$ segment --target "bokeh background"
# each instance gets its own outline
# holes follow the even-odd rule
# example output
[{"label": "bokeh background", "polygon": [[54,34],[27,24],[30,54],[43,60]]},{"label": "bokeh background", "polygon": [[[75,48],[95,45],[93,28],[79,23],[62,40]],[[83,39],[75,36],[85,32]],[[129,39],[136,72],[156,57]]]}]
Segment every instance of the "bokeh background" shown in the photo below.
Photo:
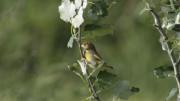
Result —
[{"label": "bokeh background", "polygon": [[[58,6],[62,2],[59,0],[0,0],[0,101],[82,101],[88,95],[86,86],[82,82],[80,79],[67,69],[67,65],[72,63],[79,58],[77,47],[75,46],[71,49],[66,48],[70,35],[70,25],[60,20],[58,10]],[[168,64],[169,62],[168,56],[162,51],[158,40],[159,36],[158,32],[152,26],[153,21],[148,12],[140,16],[140,12],[144,6],[143,2],[140,0],[119,0],[116,5],[113,5],[109,11],[109,15],[101,21],[105,24],[111,24],[113,28],[113,33],[93,39],[93,43],[96,45],[97,49],[101,54],[105,61],[114,66],[115,71],[122,80],[129,80],[131,85],[138,86],[141,90],[140,92],[130,97],[129,101],[163,101],[168,94],[171,88],[175,87],[175,82],[173,78],[161,79],[157,79],[153,74],[153,68],[164,64]],[[107,101],[112,101],[110,97]]]}]

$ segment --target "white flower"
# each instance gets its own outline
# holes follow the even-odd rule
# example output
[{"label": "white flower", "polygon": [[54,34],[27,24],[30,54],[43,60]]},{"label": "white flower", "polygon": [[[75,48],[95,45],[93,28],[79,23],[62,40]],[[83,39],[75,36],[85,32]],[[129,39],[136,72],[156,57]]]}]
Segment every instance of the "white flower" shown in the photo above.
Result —
[{"label": "white flower", "polygon": [[82,0],[75,0],[75,5],[76,9],[79,9],[80,8],[82,4]]},{"label": "white flower", "polygon": [[87,5],[87,0],[83,0],[83,6],[82,4],[83,9],[85,9]]},{"label": "white flower", "polygon": [[60,18],[66,22],[70,22],[70,19],[76,14],[75,10],[75,6],[72,1],[71,3],[70,0],[63,0],[62,4],[59,6],[59,8]]},{"label": "white flower", "polygon": [[77,15],[73,18],[72,19],[71,24],[76,28],[80,27],[80,26],[84,21],[83,14],[83,10],[82,6],[79,10]]},{"label": "white flower", "polygon": [[72,2],[69,0],[63,0],[60,6],[59,7],[60,18],[64,21],[66,22],[70,22],[72,26],[76,28],[80,27],[80,26],[84,21],[83,14],[83,10],[86,8],[87,4],[87,0],[76,0],[73,2]]}]

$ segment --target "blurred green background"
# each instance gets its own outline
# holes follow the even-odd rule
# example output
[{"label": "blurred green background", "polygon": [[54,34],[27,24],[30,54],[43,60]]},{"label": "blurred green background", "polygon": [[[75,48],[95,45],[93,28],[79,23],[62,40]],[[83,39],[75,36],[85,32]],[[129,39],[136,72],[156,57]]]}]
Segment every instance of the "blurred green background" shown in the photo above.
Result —
[{"label": "blurred green background", "polygon": [[[78,50],[76,46],[72,49],[68,49],[66,46],[70,36],[70,25],[60,20],[58,11],[58,7],[61,3],[60,0],[1,0],[0,3],[0,101],[82,101],[88,94],[87,89],[80,79],[67,69],[67,65],[72,63],[79,58]],[[114,30],[113,34],[109,34],[101,37],[96,37],[93,41],[104,59],[104,60],[113,65],[118,76],[123,80],[129,80],[131,85],[138,86],[141,90],[140,92],[130,97],[129,101],[163,101],[168,94],[171,88],[175,87],[175,80],[170,78],[166,79],[158,79],[153,76],[153,68],[164,64],[168,64],[169,60],[165,52],[162,51],[158,40],[159,36],[158,32],[152,26],[153,21],[151,17],[148,13],[141,15],[139,14],[144,5],[141,0],[119,0],[119,2],[110,9],[109,16],[102,20],[104,24],[111,24]],[[108,99],[105,101],[113,101],[107,94]]]}]

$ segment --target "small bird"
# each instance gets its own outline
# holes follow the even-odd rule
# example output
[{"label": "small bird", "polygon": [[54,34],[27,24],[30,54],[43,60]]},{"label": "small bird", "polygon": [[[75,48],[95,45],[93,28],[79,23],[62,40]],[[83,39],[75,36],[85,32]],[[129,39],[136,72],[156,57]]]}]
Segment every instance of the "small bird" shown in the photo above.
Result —
[{"label": "small bird", "polygon": [[92,68],[94,68],[101,64],[103,65],[101,66],[109,67],[110,68],[114,68],[112,66],[108,66],[103,60],[102,58],[96,50],[96,49],[93,43],[89,42],[83,42],[81,46],[83,50],[82,49],[83,53],[83,54],[88,65]]}]

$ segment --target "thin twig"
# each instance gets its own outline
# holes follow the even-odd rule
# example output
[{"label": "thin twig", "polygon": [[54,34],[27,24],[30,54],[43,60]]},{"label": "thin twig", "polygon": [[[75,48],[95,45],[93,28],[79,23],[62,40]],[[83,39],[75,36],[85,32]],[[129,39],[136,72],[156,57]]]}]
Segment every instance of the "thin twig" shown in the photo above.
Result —
[{"label": "thin twig", "polygon": [[[89,88],[92,94],[92,95],[96,101],[100,101],[100,99],[98,95],[97,94],[95,86],[93,86],[93,84],[91,80],[88,75],[89,75],[88,71],[86,76],[85,74],[84,76],[86,79],[88,83]],[[78,35],[78,39],[77,37],[76,42],[77,42],[80,53],[81,59],[84,59],[85,57],[83,53],[82,47],[81,46],[82,42],[80,41],[82,40],[81,37],[82,39],[80,29],[78,28],[76,33],[76,31],[74,32]],[[76,29],[75,28],[75,30],[76,30]]]},{"label": "thin twig", "polygon": [[175,54],[174,54],[172,50],[171,43],[168,42],[170,41],[165,41],[169,38],[168,37],[162,27],[162,24],[159,16],[152,7],[149,6],[149,4],[147,4],[147,8],[150,12],[152,15],[154,19],[154,24],[155,28],[159,31],[160,35],[164,40],[163,43],[164,41],[163,45],[167,48],[165,48],[167,52],[173,66],[175,77],[178,89],[178,98],[177,100],[179,101],[180,99],[180,80],[179,65],[178,66],[179,62],[178,63],[176,62],[180,60],[176,60]]}]

